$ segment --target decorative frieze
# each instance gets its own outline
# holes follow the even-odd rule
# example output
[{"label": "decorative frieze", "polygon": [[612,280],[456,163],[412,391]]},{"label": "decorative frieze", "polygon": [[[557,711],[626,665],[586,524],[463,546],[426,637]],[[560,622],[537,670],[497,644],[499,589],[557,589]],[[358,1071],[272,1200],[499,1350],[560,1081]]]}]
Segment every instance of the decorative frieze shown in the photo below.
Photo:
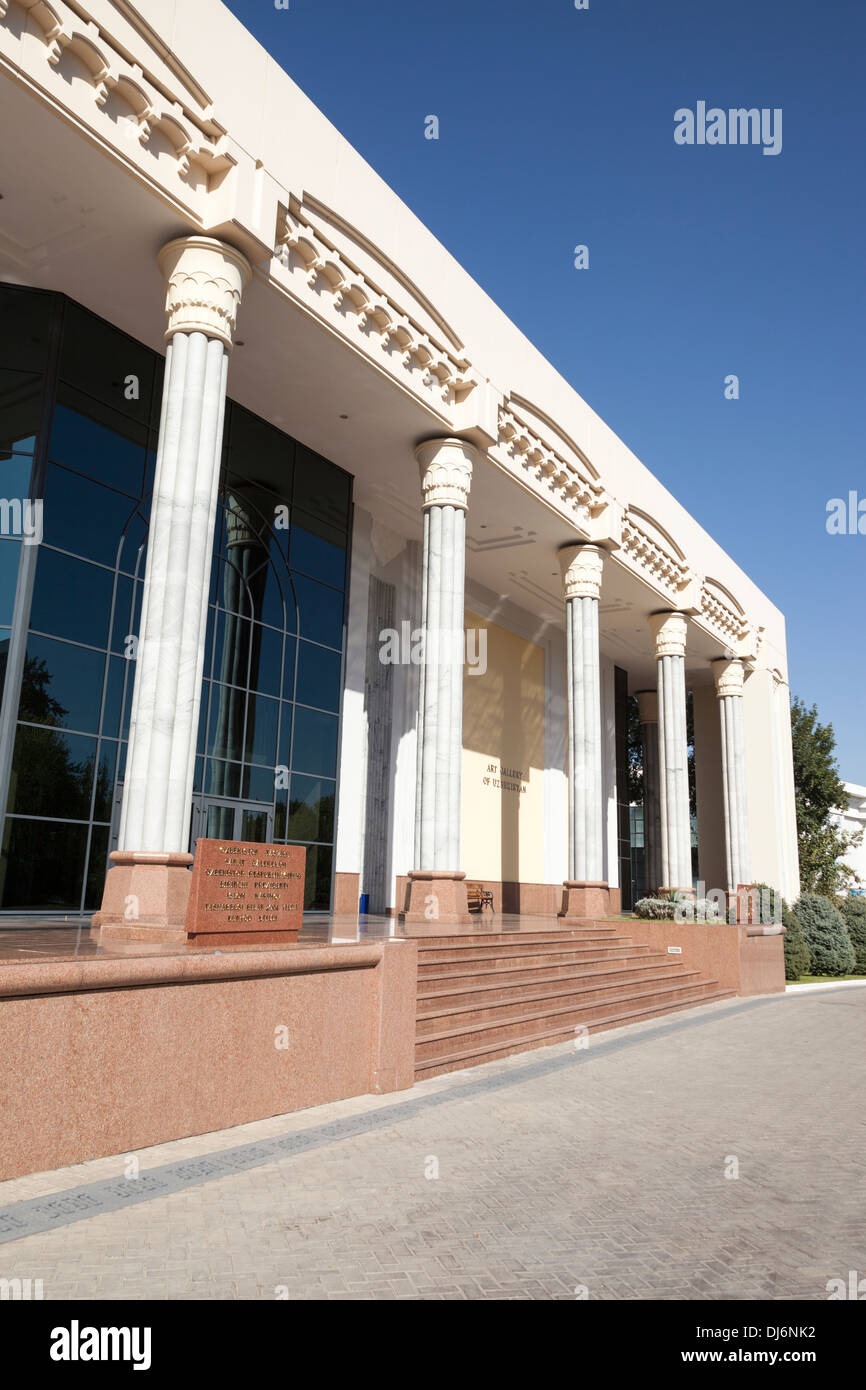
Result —
[{"label": "decorative frieze", "polygon": [[565,459],[544,440],[507,405],[502,405],[499,414],[499,441],[512,461],[558,503],[571,511],[584,522],[599,515],[608,503],[602,484],[571,462]]},{"label": "decorative frieze", "polygon": [[344,319],[354,317],[358,334],[376,344],[396,364],[409,371],[421,387],[433,392],[447,405],[457,404],[466,398],[475,386],[468,361],[457,359],[440,343],[435,340],[392,299],[375,285],[299,213],[281,205],[278,211],[275,257],[286,270],[312,290],[330,299],[332,309]]},{"label": "decorative frieze", "polygon": [[635,517],[632,512],[627,512],[622,523],[622,545],[626,556],[632,560],[638,569],[646,573],[655,584],[666,588],[676,595],[688,587],[692,577],[690,568],[685,561],[664,549],[648,532]]}]

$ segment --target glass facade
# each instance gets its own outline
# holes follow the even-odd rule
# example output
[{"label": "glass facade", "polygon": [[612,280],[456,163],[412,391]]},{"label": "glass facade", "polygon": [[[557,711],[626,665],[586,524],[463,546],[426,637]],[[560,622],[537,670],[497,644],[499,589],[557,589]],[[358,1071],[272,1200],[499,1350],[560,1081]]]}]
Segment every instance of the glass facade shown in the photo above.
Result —
[{"label": "glass facade", "polygon": [[[0,681],[0,795],[6,798],[0,866],[0,912],[75,913],[97,909],[119,822],[160,411],[163,359],[61,296],[0,285]],[[212,573],[192,816],[192,840],[200,835],[304,844],[307,850],[306,909],[327,910],[331,905],[351,476],[242,408],[229,401]]]}]

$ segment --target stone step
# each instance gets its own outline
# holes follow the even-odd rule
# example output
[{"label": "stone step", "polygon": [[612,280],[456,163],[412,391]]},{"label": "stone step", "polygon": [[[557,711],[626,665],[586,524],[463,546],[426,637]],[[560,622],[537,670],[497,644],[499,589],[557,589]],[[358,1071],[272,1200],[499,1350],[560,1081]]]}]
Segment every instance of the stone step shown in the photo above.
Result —
[{"label": "stone step", "polygon": [[471,1048],[475,1042],[498,1043],[518,1042],[521,1037],[534,1035],[540,1028],[558,1026],[565,1030],[587,1025],[594,1019],[612,1010],[652,1008],[658,1005],[675,1003],[685,998],[698,1001],[708,992],[717,989],[717,981],[706,980],[700,983],[665,984],[663,988],[628,988],[613,997],[591,1002],[570,1001],[556,1006],[532,1004],[527,1008],[511,1005],[512,1012],[499,1018],[485,1019],[472,1023],[459,1022],[416,1037],[416,1064],[420,1064],[425,1058]]},{"label": "stone step", "polygon": [[419,978],[429,979],[459,970],[480,973],[503,967],[519,965],[523,968],[545,965],[567,965],[592,964],[599,961],[621,959],[627,956],[644,956],[650,953],[650,946],[631,943],[621,937],[616,943],[545,949],[541,947],[515,950],[493,947],[486,951],[450,955],[446,958],[419,960]]},{"label": "stone step", "polygon": [[700,971],[683,971],[682,967],[665,962],[648,966],[604,972],[597,971],[540,977],[529,982],[480,981],[456,989],[452,986],[419,994],[417,1019],[420,1037],[422,1021],[504,1006],[508,1004],[526,1004],[540,999],[579,996],[585,1000],[605,997],[605,993],[630,985],[681,979],[700,980]]},{"label": "stone step", "polygon": [[507,988],[518,985],[534,986],[535,982],[568,978],[583,979],[600,975],[605,976],[628,970],[649,969],[671,964],[671,959],[664,951],[651,951],[644,953],[631,953],[619,957],[594,959],[562,963],[545,962],[529,966],[519,960],[509,964],[485,969],[470,966],[434,973],[418,972],[418,1000],[443,991],[458,993],[462,990]]},{"label": "stone step", "polygon": [[[549,1046],[574,1038],[573,1027],[555,1024],[507,1041],[477,1042],[463,1049],[446,1052],[416,1060],[415,1077],[417,1081],[506,1058],[515,1054]],[[735,997],[735,991],[716,988],[713,992],[675,1003],[658,1003],[640,1008],[617,1009],[589,1021],[586,1026],[591,1034],[620,1026],[649,1020],[667,1014]]]},{"label": "stone step", "polygon": [[471,947],[508,944],[513,945],[559,943],[575,940],[615,937],[618,933],[617,927],[602,924],[571,929],[531,932],[516,931],[512,932],[490,932],[480,931],[450,936],[418,937],[419,954],[435,951],[464,950]]}]

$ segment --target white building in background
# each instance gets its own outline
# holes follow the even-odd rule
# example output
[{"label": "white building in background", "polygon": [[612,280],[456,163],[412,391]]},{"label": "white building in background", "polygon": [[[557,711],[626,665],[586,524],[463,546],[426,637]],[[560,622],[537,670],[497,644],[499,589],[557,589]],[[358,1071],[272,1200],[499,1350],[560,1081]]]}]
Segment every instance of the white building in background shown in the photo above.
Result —
[{"label": "white building in background", "polygon": [[[498,909],[557,913],[589,915],[632,905],[626,768],[628,696],[639,693],[648,767],[647,888],[693,886],[686,743],[686,691],[694,703],[699,876],[709,889],[765,880],[795,899],[798,885],[785,625],[781,612],[498,308],[223,5],[207,0],[0,0],[0,266],[4,495],[44,500],[42,545],[0,540],[5,688],[0,716],[0,809],[3,813],[2,910],[84,912],[99,907],[110,851],[129,882],[160,861],[140,930],[182,917],[183,874],[197,834],[307,846],[307,908],[417,912],[435,880],[446,917],[466,911],[462,874],[490,886]],[[487,633],[485,673],[381,663],[381,633],[459,625]],[[524,186],[514,237],[539,213]]]},{"label": "white building in background", "polygon": [[854,845],[844,856],[843,860],[853,871],[860,889],[866,891],[866,786],[845,782],[844,786],[848,799],[847,811],[833,818],[837,825],[847,833],[859,833],[861,837],[859,844]]}]

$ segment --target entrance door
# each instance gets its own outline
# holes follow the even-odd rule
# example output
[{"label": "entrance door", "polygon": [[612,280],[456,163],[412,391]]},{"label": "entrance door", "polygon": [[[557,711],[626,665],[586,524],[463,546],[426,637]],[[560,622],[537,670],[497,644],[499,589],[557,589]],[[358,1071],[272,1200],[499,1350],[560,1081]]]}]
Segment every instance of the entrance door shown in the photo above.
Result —
[{"label": "entrance door", "polygon": [[194,804],[192,835],[194,853],[195,843],[200,836],[207,838],[266,843],[271,841],[273,836],[273,809],[258,803],[248,803],[204,798]]}]

